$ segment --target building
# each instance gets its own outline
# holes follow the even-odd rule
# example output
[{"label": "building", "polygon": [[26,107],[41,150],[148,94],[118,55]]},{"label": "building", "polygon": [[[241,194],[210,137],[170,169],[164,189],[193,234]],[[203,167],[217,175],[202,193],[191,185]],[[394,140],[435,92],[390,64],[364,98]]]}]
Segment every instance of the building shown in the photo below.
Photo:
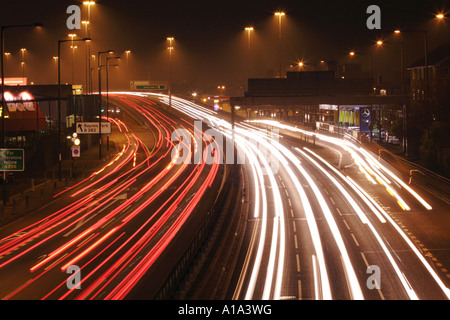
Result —
[{"label": "building", "polygon": [[248,118],[273,118],[303,124],[304,127],[316,128],[319,122],[335,125],[340,130],[344,128],[356,128],[375,139],[380,137],[381,128],[390,128],[392,120],[385,115],[402,112],[403,105],[407,103],[407,97],[400,95],[387,95],[384,90],[374,90],[374,83],[369,73],[363,72],[361,66],[357,64],[350,64],[340,65],[335,61],[318,63],[311,71],[288,71],[285,78],[258,78],[248,79],[248,90],[243,97],[230,97],[230,105],[234,107],[237,115]]},{"label": "building", "polygon": [[425,57],[423,57],[408,67],[407,69],[410,75],[410,93],[413,101],[422,101],[426,100],[427,90],[429,97],[439,96],[446,92],[450,92],[450,43],[440,46],[427,55],[427,63],[425,63]]},{"label": "building", "polygon": [[450,145],[448,142],[448,135],[450,131],[450,116],[448,111],[450,107],[450,42],[438,47],[427,54],[427,59],[423,57],[408,67],[407,69],[410,75],[410,97],[411,101],[408,107],[405,125],[408,136],[409,144],[409,154],[417,158],[420,157],[425,166],[446,175],[450,175]]}]

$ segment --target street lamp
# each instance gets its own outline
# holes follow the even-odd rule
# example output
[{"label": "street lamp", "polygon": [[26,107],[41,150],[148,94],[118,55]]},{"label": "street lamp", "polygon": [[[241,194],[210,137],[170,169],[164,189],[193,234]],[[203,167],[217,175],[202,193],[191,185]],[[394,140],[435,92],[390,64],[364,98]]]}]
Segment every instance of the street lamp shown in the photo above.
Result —
[{"label": "street lamp", "polygon": [[58,40],[58,54],[57,58],[58,66],[58,140],[57,138],[58,144],[58,163],[59,181],[63,180],[62,179],[61,164],[62,160],[61,153],[61,65],[60,67],[61,61],[61,50],[60,48],[62,43],[64,43],[72,41],[72,43],[78,41],[86,41],[88,42],[92,40],[89,38],[82,38],[84,39],[66,40],[67,39],[62,40]]},{"label": "street lamp", "polygon": [[129,58],[129,54],[132,52],[130,50],[126,50],[125,52],[126,56],[127,65],[128,67]]},{"label": "street lamp", "polygon": [[25,69],[24,71],[25,65],[25,51],[28,49],[24,48],[22,48],[20,49],[21,53],[22,61],[21,60],[22,72],[22,78],[24,84],[25,82]]},{"label": "street lamp", "polygon": [[[87,7],[88,13],[88,18],[85,24],[86,26],[86,33],[85,37],[86,37],[90,38],[91,36],[90,32],[91,26],[91,22],[90,24],[91,18],[91,13],[90,15],[92,5],[96,5],[94,1],[84,1],[83,4]],[[88,84],[89,90],[88,90],[91,94],[92,92],[92,82],[90,70],[91,68],[91,64],[90,55],[91,57],[90,43],[88,43],[87,54],[87,60],[86,72],[89,73],[88,79],[89,85]]]},{"label": "street lamp", "polygon": [[404,86],[404,55],[403,42],[394,42],[388,41],[390,42],[382,41],[377,41],[377,45],[381,46],[384,44],[393,44],[400,45],[401,53],[400,52],[401,62],[401,87],[402,95],[406,94],[405,93]]},{"label": "street lamp", "polygon": [[425,30],[400,30],[398,29],[393,32],[396,34],[401,34],[402,32],[413,33],[419,33],[423,34],[424,42],[424,54],[425,74],[425,99],[427,99],[428,95],[428,40],[427,31]]},{"label": "street lamp", "polygon": [[102,51],[98,52],[97,59],[98,72],[99,90],[99,158],[101,161],[101,140],[102,142],[101,133],[101,120],[102,106],[101,87],[101,55],[105,53],[113,53],[113,50],[105,50],[107,51]]},{"label": "street lamp", "polygon": [[245,27],[245,31],[247,31],[248,37],[248,72],[248,76],[250,79],[251,75],[251,66],[250,68],[251,60],[251,32],[255,29],[252,27]]},{"label": "street lamp", "polygon": [[[354,51],[349,52],[349,54],[352,57],[356,55],[364,55],[369,57],[370,65],[370,78],[372,81],[373,77],[373,61],[372,54],[366,53],[357,53]],[[382,43],[381,40],[379,45],[383,44]]]},{"label": "street lamp", "polygon": [[[88,65],[89,55],[89,46],[86,46],[85,51],[85,87],[86,93],[88,90],[88,79],[89,69]],[[85,24],[85,37],[89,37],[88,27],[90,23],[90,21],[88,20],[85,20],[81,21],[84,26]]]},{"label": "street lamp", "polygon": [[[2,100],[1,105],[2,133],[1,144],[2,148],[6,148],[5,120],[5,112],[6,106],[5,102],[4,73],[4,58],[5,54],[4,47],[4,31],[7,29],[27,27],[43,27],[42,23],[32,23],[34,24],[17,25],[1,26],[0,31],[0,52],[1,58],[0,56],[1,82],[1,96]],[[4,217],[4,209],[6,205],[6,181],[5,176],[7,172],[3,171],[3,201],[2,220]]]},{"label": "street lamp", "polygon": [[282,73],[282,38],[281,25],[282,17],[285,16],[285,12],[275,12],[275,16],[279,17],[278,18],[279,32],[279,76],[281,79]]},{"label": "street lamp", "polygon": [[248,35],[248,49],[250,50],[251,34],[251,32],[255,29],[252,27],[246,27],[245,30],[247,31]]},{"label": "street lamp", "polygon": [[73,34],[68,34],[68,35],[71,39],[72,58],[72,84],[74,84],[74,48],[75,50],[73,41],[74,39],[77,35],[72,33]]},{"label": "street lamp", "polygon": [[[106,65],[106,74],[107,88],[107,92],[106,109],[106,113],[107,121],[109,121],[109,65],[110,67],[109,61],[113,59],[120,59],[122,58],[118,56],[116,57],[109,57],[105,60],[107,60]],[[107,135],[107,151],[109,151],[109,135]]]},{"label": "street lamp", "polygon": [[172,53],[174,49],[173,44],[174,38],[172,37],[168,37],[167,39],[169,42],[169,48],[168,46],[169,54],[169,61],[170,65],[169,76],[169,107],[171,107],[172,106],[171,101],[172,89],[171,91],[172,83]]}]

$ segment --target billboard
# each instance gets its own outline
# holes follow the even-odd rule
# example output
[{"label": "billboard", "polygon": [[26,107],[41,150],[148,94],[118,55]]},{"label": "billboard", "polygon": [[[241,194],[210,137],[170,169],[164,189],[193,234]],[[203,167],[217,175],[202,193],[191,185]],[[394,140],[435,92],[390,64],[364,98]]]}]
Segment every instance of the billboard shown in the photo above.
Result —
[{"label": "billboard", "polygon": [[146,81],[148,80],[141,81],[133,80],[131,81],[130,82],[130,89],[134,91],[163,91],[168,90],[167,82],[163,81]]},{"label": "billboard", "polygon": [[[17,92],[7,91],[4,94],[6,103],[5,114],[5,131],[13,132],[20,131],[26,131],[45,130],[46,128],[45,116],[35,100],[34,96],[30,93],[26,91]],[[3,111],[0,107],[0,118]],[[1,121],[0,123],[0,129],[1,127]]]},{"label": "billboard", "polygon": [[371,118],[371,109],[369,108],[360,108],[360,132],[370,132]]}]

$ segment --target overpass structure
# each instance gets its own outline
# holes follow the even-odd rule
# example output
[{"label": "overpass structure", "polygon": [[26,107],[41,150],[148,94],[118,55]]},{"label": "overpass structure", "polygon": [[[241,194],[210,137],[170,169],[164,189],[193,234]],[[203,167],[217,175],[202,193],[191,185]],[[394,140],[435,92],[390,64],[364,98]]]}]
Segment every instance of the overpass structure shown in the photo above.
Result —
[{"label": "overpass structure", "polygon": [[337,77],[333,71],[304,71],[300,72],[288,72],[285,78],[248,79],[248,90],[243,97],[230,97],[230,106],[240,115],[251,119],[256,118],[273,118],[302,123],[306,126],[313,126],[318,122],[331,123],[346,127],[355,127],[362,132],[369,132],[388,127],[393,117],[406,121],[405,113],[409,99],[407,95],[389,95],[382,87],[374,85],[371,79],[364,79]]}]

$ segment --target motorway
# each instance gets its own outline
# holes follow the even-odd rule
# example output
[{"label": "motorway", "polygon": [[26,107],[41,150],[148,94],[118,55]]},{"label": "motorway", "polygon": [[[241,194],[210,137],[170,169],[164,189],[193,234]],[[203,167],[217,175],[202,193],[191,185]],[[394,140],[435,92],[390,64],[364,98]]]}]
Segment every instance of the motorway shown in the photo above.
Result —
[{"label": "motorway", "polygon": [[[280,286],[276,296],[265,295],[268,283],[261,283],[259,290],[255,290],[250,280],[246,284],[243,280],[250,271],[241,272],[239,289],[233,293],[235,298],[330,299],[446,299],[450,297],[448,274],[438,268],[433,255],[397,217],[401,215],[407,225],[407,214],[426,221],[434,220],[434,233],[438,239],[449,230],[448,204],[429,194],[426,201],[397,176],[392,169],[352,141],[348,141],[306,131],[272,121],[260,121],[253,124],[264,125],[264,130],[277,129],[277,142],[270,142],[275,146],[274,155],[278,151],[280,166],[276,173],[278,184],[271,187],[278,188],[278,195],[283,197],[281,210],[286,215],[278,220],[286,226],[278,226],[280,236],[285,238],[279,240],[277,251],[285,250],[282,256],[287,257]],[[448,238],[443,237],[437,249],[444,257],[448,256]],[[370,278],[376,268],[379,275],[377,286]],[[272,216],[267,223],[275,228],[277,216]],[[416,226],[415,230],[422,238],[425,232]]]},{"label": "motorway", "polygon": [[[450,299],[449,278],[442,270],[449,262],[448,256],[449,204],[423,190],[414,190],[396,174],[395,170],[364,149],[355,141],[310,132],[273,121],[236,122],[234,131],[228,117],[184,99],[172,97],[171,108],[182,116],[174,117],[156,107],[170,103],[166,95],[146,93],[114,93],[118,102],[134,121],[111,119],[122,136],[122,148],[113,160],[79,184],[55,196],[55,200],[28,218],[0,230],[0,297],[7,299],[107,299],[143,298],[151,286],[158,287],[165,261],[171,257],[170,244],[173,239],[189,232],[193,213],[200,220],[212,204],[222,179],[224,166],[221,161],[242,164],[248,186],[249,207],[244,238],[227,295],[228,299],[285,300]],[[80,290],[66,288],[67,270],[72,265],[80,266],[82,283]],[[187,156],[178,152],[189,137],[195,146],[187,148]],[[203,158],[191,164],[179,160],[190,156]],[[423,245],[420,239],[433,239],[432,248]],[[185,129],[190,134],[179,140],[180,128]],[[195,129],[194,120],[202,123],[201,132]]]},{"label": "motorway", "polygon": [[[156,109],[156,103],[136,96],[117,95],[117,100],[127,113],[123,120],[110,118],[116,129],[118,151],[116,156],[84,180],[54,196],[54,200],[30,216],[2,228],[0,240],[0,295],[3,299],[121,299],[134,297],[135,291],[140,299],[158,290],[175,255],[168,254],[178,248],[166,249],[181,228],[196,228],[192,221],[202,219],[207,212],[199,202],[202,198],[206,207],[211,206],[221,182],[222,170],[218,164],[219,152],[215,156],[215,163],[207,164],[203,161],[198,164],[176,163],[180,152],[173,152],[176,148],[171,139],[172,132],[181,127],[194,136],[194,129],[182,118],[174,120]],[[146,272],[157,263],[158,259],[167,261],[165,265],[153,268],[151,273]],[[139,291],[143,282],[145,286],[144,293]],[[149,275],[154,278],[148,283]],[[206,144],[203,149],[208,152]],[[190,217],[196,213],[198,217]]]},{"label": "motorway", "polygon": [[[210,112],[188,101],[175,99],[172,103],[176,109],[206,123],[227,137],[235,139],[238,150],[237,160],[245,164],[252,196],[246,238],[240,261],[236,268],[235,285],[230,288],[230,298],[238,299],[450,299],[448,274],[437,268],[436,258],[417,239],[413,231],[422,237],[424,230],[408,230],[399,218],[407,220],[406,213],[412,216],[423,215],[424,220],[434,219],[436,235],[446,234],[449,226],[448,204],[430,194],[423,198],[396,174],[394,169],[383,163],[355,142],[316,134],[314,148],[298,139],[282,135],[287,131],[302,134],[312,142],[312,133],[274,122],[249,123],[245,122],[236,123],[234,134],[227,118]],[[435,249],[445,260],[448,255],[448,237],[444,238]],[[260,124],[279,131],[261,130]],[[324,157],[312,150],[319,146]],[[161,101],[166,101],[166,97],[159,97]]]}]

